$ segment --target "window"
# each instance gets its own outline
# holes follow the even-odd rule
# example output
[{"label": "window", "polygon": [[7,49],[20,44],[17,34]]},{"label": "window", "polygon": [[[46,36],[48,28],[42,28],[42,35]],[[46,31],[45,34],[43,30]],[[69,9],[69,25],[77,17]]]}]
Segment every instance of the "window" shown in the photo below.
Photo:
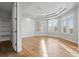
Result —
[{"label": "window", "polygon": [[65,16],[63,19],[63,32],[67,32],[67,21]]},{"label": "window", "polygon": [[68,23],[68,33],[73,33],[74,21],[74,16],[75,15],[71,14],[67,17]]},{"label": "window", "polygon": [[57,32],[57,28],[58,24],[56,19],[52,19],[54,20],[49,20],[48,23],[48,32]]},{"label": "window", "polygon": [[48,24],[48,32],[52,32],[53,28],[52,30],[52,25],[53,25],[51,21],[49,19]]},{"label": "window", "polygon": [[72,14],[68,15],[68,16],[63,18],[63,32],[66,33],[73,33],[74,21],[74,14]]}]

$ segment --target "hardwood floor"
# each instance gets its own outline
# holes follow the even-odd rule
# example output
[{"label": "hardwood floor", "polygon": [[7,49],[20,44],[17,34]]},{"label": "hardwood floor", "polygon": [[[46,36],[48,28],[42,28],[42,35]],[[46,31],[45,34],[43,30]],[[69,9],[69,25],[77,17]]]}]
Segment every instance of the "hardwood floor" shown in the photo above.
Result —
[{"label": "hardwood floor", "polygon": [[35,37],[23,38],[22,45],[23,43],[22,47],[23,45],[23,50],[21,52],[17,53],[13,50],[12,45],[10,41],[6,41],[0,42],[0,57],[70,57],[79,56],[79,50],[77,46],[77,44],[75,44],[69,41],[62,39],[54,38],[50,37],[39,36]]},{"label": "hardwood floor", "polygon": [[12,46],[11,41],[7,40],[8,41],[4,41],[0,42],[0,57],[12,57],[21,56],[13,50]]},{"label": "hardwood floor", "polygon": [[32,37],[28,38],[23,38],[23,51],[19,53],[19,54],[23,56],[34,57],[39,57],[43,56],[48,57],[46,56],[53,57],[70,57],[79,56],[79,50],[77,46],[77,44],[72,43],[72,42],[61,39],[54,38],[48,37]]}]

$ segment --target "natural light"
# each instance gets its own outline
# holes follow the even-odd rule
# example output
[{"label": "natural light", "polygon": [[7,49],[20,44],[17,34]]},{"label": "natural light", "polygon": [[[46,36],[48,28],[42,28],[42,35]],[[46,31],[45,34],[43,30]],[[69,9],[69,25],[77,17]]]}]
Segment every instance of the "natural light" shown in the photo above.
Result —
[{"label": "natural light", "polygon": [[48,56],[47,51],[46,45],[44,39],[42,39],[40,43],[41,45],[41,49],[43,53],[42,53],[44,57],[47,57]]}]

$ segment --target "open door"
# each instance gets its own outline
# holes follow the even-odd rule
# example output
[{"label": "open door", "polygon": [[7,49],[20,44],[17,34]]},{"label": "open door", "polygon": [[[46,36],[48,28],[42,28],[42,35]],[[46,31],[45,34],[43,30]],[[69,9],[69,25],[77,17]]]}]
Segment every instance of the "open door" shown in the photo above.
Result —
[{"label": "open door", "polygon": [[12,46],[15,51],[17,51],[17,18],[16,13],[17,15],[16,11],[16,7],[17,9],[16,3],[13,4],[12,13]]}]

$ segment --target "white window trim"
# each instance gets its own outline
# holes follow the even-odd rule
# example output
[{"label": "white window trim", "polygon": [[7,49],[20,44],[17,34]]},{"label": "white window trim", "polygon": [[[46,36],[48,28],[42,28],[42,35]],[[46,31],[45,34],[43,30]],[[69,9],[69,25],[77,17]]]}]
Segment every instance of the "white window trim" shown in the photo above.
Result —
[{"label": "white window trim", "polygon": [[[73,25],[73,33],[69,33],[69,21],[67,21],[67,16],[65,16],[62,18],[62,22],[63,22],[63,19],[66,18],[65,21],[66,19],[67,28],[67,32],[64,32],[63,27],[64,26],[63,23],[62,24],[62,32],[65,34],[74,35],[74,22]],[[68,16],[72,14],[73,14],[74,17],[74,13],[70,13]],[[73,21],[74,21],[74,20],[73,19]]]},{"label": "white window trim", "polygon": [[57,20],[57,31],[54,31],[53,22],[51,23],[52,25],[52,32],[49,31],[49,19],[48,22],[48,33],[58,33],[58,19],[50,19],[53,20]]}]

